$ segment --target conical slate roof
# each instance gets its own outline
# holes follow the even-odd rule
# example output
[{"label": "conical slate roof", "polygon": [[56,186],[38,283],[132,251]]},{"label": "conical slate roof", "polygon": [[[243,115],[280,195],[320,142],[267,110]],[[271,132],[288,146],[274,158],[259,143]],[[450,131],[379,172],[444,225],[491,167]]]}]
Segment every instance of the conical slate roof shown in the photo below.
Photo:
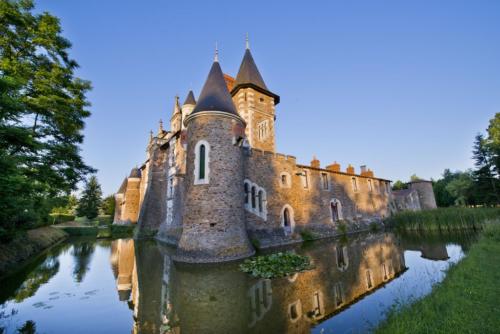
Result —
[{"label": "conical slate roof", "polygon": [[139,169],[136,167],[132,169],[130,174],[129,178],[139,178],[141,177],[141,173]]},{"label": "conical slate roof", "polygon": [[238,115],[230,94],[227,88],[221,68],[217,60],[213,63],[196,105],[192,113],[207,111],[220,111]]},{"label": "conical slate roof", "polygon": [[252,55],[248,47],[246,50],[235,81],[234,86],[235,88],[239,85],[246,84],[252,84],[267,91],[269,91],[256,65]]},{"label": "conical slate roof", "polygon": [[183,104],[184,105],[196,105],[196,102],[193,91],[191,90],[190,90]]}]

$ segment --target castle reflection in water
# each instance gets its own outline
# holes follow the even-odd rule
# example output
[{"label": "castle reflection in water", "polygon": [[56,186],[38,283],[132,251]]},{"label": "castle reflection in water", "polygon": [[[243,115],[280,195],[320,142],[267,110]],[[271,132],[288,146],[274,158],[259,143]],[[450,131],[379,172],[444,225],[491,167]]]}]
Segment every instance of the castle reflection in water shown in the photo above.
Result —
[{"label": "castle reflection in water", "polygon": [[[331,317],[362,297],[380,288],[406,270],[402,244],[397,237],[389,233],[381,233],[361,236],[347,240],[316,242],[309,248],[296,248],[296,252],[307,255],[313,260],[314,269],[285,278],[273,279],[255,279],[238,270],[238,263],[211,265],[190,265],[172,262],[170,255],[170,250],[153,242],[141,242],[125,239],[112,241],[111,264],[115,276],[119,300],[127,301],[133,313],[134,321],[133,333],[308,333],[314,325]],[[445,246],[425,247],[405,244],[405,249],[421,250],[422,256],[432,259],[444,259],[448,257]]]}]

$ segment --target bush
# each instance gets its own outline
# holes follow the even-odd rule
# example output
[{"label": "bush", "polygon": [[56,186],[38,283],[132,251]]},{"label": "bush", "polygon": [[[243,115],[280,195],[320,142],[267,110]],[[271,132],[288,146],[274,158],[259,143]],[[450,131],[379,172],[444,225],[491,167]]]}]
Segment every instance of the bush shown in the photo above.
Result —
[{"label": "bush", "polygon": [[311,231],[307,229],[305,229],[301,231],[300,234],[304,242],[305,241],[312,241],[316,239],[316,235]]},{"label": "bush", "polygon": [[75,219],[75,215],[65,214],[50,214],[50,217],[51,223],[56,224],[68,222],[76,220]]},{"label": "bush", "polygon": [[134,231],[135,225],[110,225],[111,233],[112,237],[130,237],[132,236]]},{"label": "bush", "polygon": [[109,215],[100,215],[102,216],[98,216],[97,221],[98,219],[98,225],[102,226],[103,225],[111,225],[113,222],[113,217]]},{"label": "bush", "polygon": [[280,252],[273,254],[255,257],[245,260],[240,266],[240,270],[249,274],[257,278],[272,278],[288,276],[294,273],[310,269],[312,268],[309,257],[300,255],[290,252]]}]

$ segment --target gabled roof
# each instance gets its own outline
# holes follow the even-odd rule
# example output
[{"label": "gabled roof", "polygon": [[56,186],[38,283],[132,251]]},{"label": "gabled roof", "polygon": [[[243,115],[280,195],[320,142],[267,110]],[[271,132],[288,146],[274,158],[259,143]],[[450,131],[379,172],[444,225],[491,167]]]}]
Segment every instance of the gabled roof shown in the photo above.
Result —
[{"label": "gabled roof", "polygon": [[191,90],[190,90],[183,104],[184,105],[196,105],[196,102],[193,91]]},{"label": "gabled roof", "polygon": [[227,88],[221,68],[218,61],[215,60],[211,68],[196,105],[192,113],[192,114],[204,111],[217,111],[226,112],[231,114],[238,115],[236,108],[232,100],[232,98]]},{"label": "gabled roof", "polygon": [[252,84],[258,87],[263,89],[268,90],[268,89],[256,65],[252,55],[248,47],[246,50],[235,81],[234,85],[235,87],[239,85],[246,84]]}]

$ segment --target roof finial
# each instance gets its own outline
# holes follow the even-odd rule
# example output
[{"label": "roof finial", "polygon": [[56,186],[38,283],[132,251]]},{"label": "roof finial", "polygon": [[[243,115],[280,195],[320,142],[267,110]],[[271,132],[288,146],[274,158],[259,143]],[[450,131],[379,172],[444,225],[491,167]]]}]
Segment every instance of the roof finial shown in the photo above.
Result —
[{"label": "roof finial", "polygon": [[150,141],[154,140],[153,139],[153,130],[150,130]]},{"label": "roof finial", "polygon": [[250,49],[249,43],[249,39],[248,32],[246,34],[246,41],[245,39],[246,44],[244,45],[246,45],[246,49],[250,50],[248,49]]},{"label": "roof finial", "polygon": [[161,118],[159,121],[159,134],[162,134],[164,130],[163,129],[163,122]]},{"label": "roof finial", "polygon": [[215,42],[215,51],[214,62],[218,62],[219,60],[218,54],[219,55],[217,42]]}]

